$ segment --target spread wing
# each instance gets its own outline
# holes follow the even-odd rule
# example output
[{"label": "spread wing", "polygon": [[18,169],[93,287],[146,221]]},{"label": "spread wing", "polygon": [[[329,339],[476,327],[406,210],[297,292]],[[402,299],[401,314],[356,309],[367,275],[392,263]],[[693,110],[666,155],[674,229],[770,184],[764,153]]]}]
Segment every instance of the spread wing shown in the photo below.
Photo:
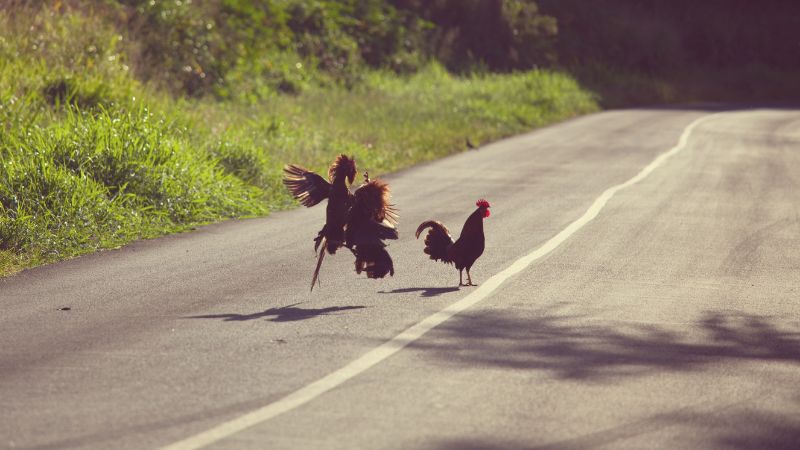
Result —
[{"label": "spread wing", "polygon": [[314,206],[329,196],[331,184],[321,176],[301,166],[291,164],[284,166],[284,173],[283,182],[294,198],[307,207]]}]

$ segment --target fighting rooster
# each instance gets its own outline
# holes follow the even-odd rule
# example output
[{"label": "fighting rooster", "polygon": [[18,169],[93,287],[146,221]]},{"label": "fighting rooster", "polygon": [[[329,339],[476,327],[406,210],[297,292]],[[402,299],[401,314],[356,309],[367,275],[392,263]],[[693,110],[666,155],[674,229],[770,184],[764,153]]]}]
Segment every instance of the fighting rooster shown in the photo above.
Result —
[{"label": "fighting rooster", "polygon": [[327,198],[326,221],[315,239],[315,251],[319,250],[319,256],[311,284],[312,291],[317,280],[325,252],[333,255],[342,246],[349,248],[356,257],[355,269],[357,273],[365,272],[369,278],[382,278],[387,274],[394,275],[392,259],[385,249],[384,239],[398,239],[396,227],[398,217],[397,212],[389,202],[390,196],[388,185],[380,180],[370,180],[366,171],[364,183],[353,192],[349,191],[357,172],[355,159],[341,153],[331,165],[328,172],[329,181],[312,171],[300,166],[292,164],[284,166],[284,183],[294,198],[307,207],[312,207]]},{"label": "fighting rooster", "polygon": [[[476,202],[477,209],[468,217],[457,240],[453,241],[449,231],[441,222],[430,220],[421,223],[416,231],[417,240],[425,228],[430,228],[425,239],[424,253],[428,254],[431,259],[454,265],[459,271],[459,286],[477,286],[471,281],[470,269],[477,259],[482,255],[485,245],[485,239],[482,219],[490,217],[490,205],[488,201],[482,199]],[[468,280],[467,284],[463,283],[463,269],[466,269]]]}]

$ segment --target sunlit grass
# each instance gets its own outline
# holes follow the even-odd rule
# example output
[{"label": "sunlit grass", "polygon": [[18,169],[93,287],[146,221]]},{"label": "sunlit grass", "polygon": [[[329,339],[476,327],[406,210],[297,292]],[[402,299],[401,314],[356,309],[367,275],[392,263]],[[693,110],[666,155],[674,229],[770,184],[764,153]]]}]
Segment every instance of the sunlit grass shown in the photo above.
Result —
[{"label": "sunlit grass", "polygon": [[479,144],[598,109],[593,97],[566,74],[547,71],[536,71],[507,75],[477,75],[469,77],[454,77],[433,65],[413,77],[403,78],[380,72],[369,73],[364,84],[353,90],[312,88],[297,96],[276,96],[263,104],[251,107],[207,105],[193,111],[196,119],[215,123],[216,132],[265,150],[263,161],[271,161],[280,165],[287,161],[296,161],[321,170],[337,151],[354,153],[363,166],[378,174],[464,150],[466,140]]},{"label": "sunlit grass", "polygon": [[89,113],[68,109],[62,118],[43,126],[34,125],[22,133],[8,133],[0,144],[0,202],[3,214],[0,218],[0,248],[30,255],[31,261],[60,259],[102,248],[113,247],[131,240],[183,229],[188,225],[247,215],[257,215],[266,212],[261,190],[228,173],[204,152],[193,150],[185,136],[188,131],[177,128],[144,109],[127,113],[102,111]]}]

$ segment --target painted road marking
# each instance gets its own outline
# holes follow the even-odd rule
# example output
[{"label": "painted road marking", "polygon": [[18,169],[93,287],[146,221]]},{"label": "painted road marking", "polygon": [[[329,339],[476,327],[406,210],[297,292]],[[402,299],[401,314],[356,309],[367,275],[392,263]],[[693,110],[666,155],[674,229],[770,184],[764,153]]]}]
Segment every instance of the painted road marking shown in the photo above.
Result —
[{"label": "painted road marking", "polygon": [[600,195],[583,215],[531,253],[519,259],[510,266],[487,280],[470,294],[428,317],[343,367],[312,383],[274,402],[203,432],[167,446],[162,450],[184,450],[197,449],[211,444],[305,404],[355,377],[401,350],[435,327],[486,298],[505,281],[528,267],[534,262],[551,252],[595,218],[616,193],[644,179],[669,158],[681,151],[685,146],[692,131],[700,124],[722,113],[714,113],[697,119],[687,126],[682,133],[677,144],[669,150],[661,154],[635,176],[623,183],[609,188]]}]

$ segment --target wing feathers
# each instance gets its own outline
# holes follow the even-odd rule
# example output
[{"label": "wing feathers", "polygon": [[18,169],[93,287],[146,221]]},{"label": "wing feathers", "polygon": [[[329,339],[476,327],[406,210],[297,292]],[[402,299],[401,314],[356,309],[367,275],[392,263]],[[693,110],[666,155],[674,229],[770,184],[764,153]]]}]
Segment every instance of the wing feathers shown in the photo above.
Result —
[{"label": "wing feathers", "polygon": [[307,207],[314,206],[329,196],[331,186],[329,182],[319,175],[299,165],[290,164],[283,167],[284,175],[283,182],[294,198]]}]

